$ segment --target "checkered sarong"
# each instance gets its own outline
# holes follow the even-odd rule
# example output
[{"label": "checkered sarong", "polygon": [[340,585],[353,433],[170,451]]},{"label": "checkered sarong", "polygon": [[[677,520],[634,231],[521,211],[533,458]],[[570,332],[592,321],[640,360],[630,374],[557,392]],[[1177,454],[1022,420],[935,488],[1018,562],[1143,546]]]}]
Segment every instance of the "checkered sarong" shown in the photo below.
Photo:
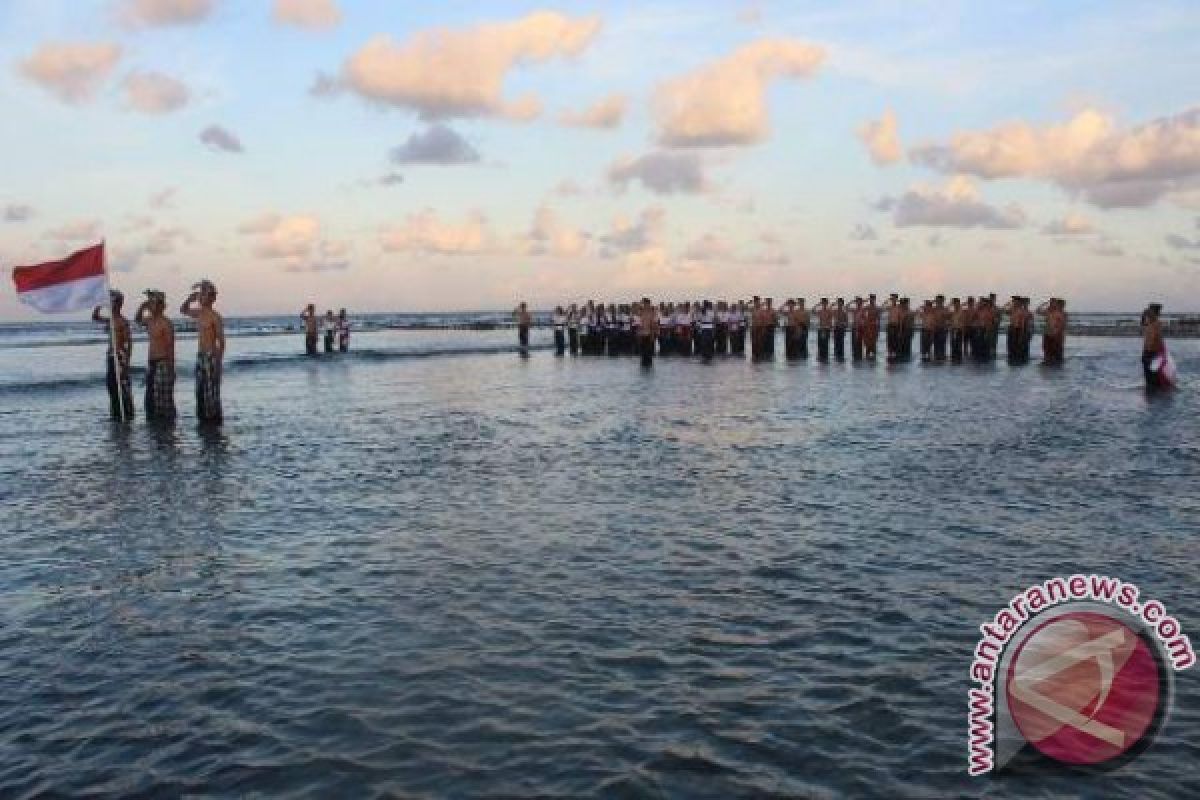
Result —
[{"label": "checkered sarong", "polygon": [[176,414],[174,398],[174,376],[170,364],[164,359],[148,360],[145,387],[145,397],[144,404],[147,417],[151,419],[169,420],[174,418]]},{"label": "checkered sarong", "polygon": [[195,371],[196,382],[195,386],[197,417],[201,422],[222,422],[222,411],[220,395],[221,365],[211,353],[198,353]]}]

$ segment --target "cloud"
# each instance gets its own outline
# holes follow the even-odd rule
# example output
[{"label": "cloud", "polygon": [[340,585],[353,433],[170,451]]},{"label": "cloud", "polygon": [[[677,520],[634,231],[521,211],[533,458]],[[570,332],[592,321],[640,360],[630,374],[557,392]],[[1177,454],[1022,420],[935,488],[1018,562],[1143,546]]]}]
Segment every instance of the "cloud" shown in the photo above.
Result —
[{"label": "cloud", "polygon": [[127,76],[122,84],[130,107],[140,112],[150,114],[163,114],[178,110],[187,105],[191,96],[188,87],[181,82],[164,74],[153,72],[135,72]]},{"label": "cloud", "polygon": [[849,239],[857,241],[870,241],[879,239],[878,233],[871,225],[864,223],[857,223],[849,235]]},{"label": "cloud", "polygon": [[34,215],[34,210],[31,206],[24,204],[10,204],[4,207],[4,220],[7,222],[24,222],[30,220]]},{"label": "cloud", "polygon": [[379,177],[376,181],[376,184],[380,186],[388,187],[402,184],[405,179],[403,175],[399,173],[391,172]]},{"label": "cloud", "polygon": [[616,217],[608,232],[598,237],[601,258],[612,259],[656,249],[664,249],[666,225],[666,213],[661,207],[651,207],[642,211],[636,221],[631,221],[623,216]]},{"label": "cloud", "polygon": [[480,162],[480,155],[475,148],[454,130],[440,123],[436,123],[428,128],[424,133],[413,133],[404,144],[393,149],[390,155],[391,160],[396,164],[456,165]]},{"label": "cloud", "polygon": [[342,83],[366,99],[386,105],[414,110],[425,121],[461,117],[496,116],[517,120],[528,120],[540,114],[540,102],[530,94],[513,99],[504,96],[504,82],[514,67],[580,54],[600,31],[601,21],[595,17],[572,18],[559,13],[542,11],[509,22],[484,24],[464,29],[436,29],[419,32],[400,44],[386,35],[373,38],[343,64]]},{"label": "cloud", "polygon": [[199,135],[200,141],[212,149],[232,153],[243,153],[244,149],[238,137],[221,126],[213,125],[204,129]]},{"label": "cloud", "polygon": [[257,258],[282,262],[284,270],[288,272],[317,272],[340,271],[348,268],[350,264],[346,257],[351,247],[347,242],[327,240],[322,237],[321,223],[316,217],[306,214],[283,215],[276,213],[267,213],[243,223],[237,229],[240,235],[253,237],[251,252]]},{"label": "cloud", "polygon": [[110,43],[49,43],[41,46],[27,59],[19,63],[18,72],[58,98],[62,102],[75,105],[85,103],[91,100],[120,59],[122,51],[120,46]]},{"label": "cloud", "polygon": [[273,18],[278,24],[291,25],[312,30],[326,30],[337,26],[341,21],[341,12],[334,0],[274,0]]},{"label": "cloud", "polygon": [[893,212],[893,222],[898,227],[922,226],[939,227],[1006,229],[1021,227],[1025,221],[1024,213],[1015,205],[1000,209],[981,201],[974,186],[967,177],[956,176],[940,187],[916,186],[906,192],[898,198],[881,201],[877,206]]},{"label": "cloud", "polygon": [[684,251],[684,259],[700,261],[730,261],[734,259],[735,249],[726,239],[713,233],[705,233],[699,238],[692,242]]},{"label": "cloud", "polygon": [[1085,235],[1095,233],[1095,228],[1089,220],[1078,213],[1072,212],[1061,219],[1053,220],[1046,224],[1042,229],[1043,234],[1054,236],[1068,236]]},{"label": "cloud", "polygon": [[878,165],[888,165],[898,162],[902,157],[902,149],[898,134],[898,127],[896,117],[893,111],[889,109],[884,114],[881,119],[869,122],[858,131],[859,138],[864,142],[873,161]]},{"label": "cloud", "polygon": [[528,255],[541,256],[546,255],[561,258],[577,258],[586,252],[589,235],[564,223],[555,211],[546,206],[540,206],[536,213],[530,229],[526,235],[523,249]]},{"label": "cloud", "polygon": [[553,190],[555,194],[561,197],[575,197],[583,194],[583,189],[574,179],[564,179],[557,184]]},{"label": "cloud", "polygon": [[147,26],[162,26],[197,23],[206,18],[215,6],[215,0],[125,0],[121,15],[128,24]]},{"label": "cloud", "polygon": [[1105,257],[1120,257],[1126,255],[1124,250],[1119,243],[1110,240],[1105,240],[1098,243],[1091,248],[1091,252],[1097,255]]},{"label": "cloud", "polygon": [[769,126],[766,93],[769,83],[776,79],[805,77],[815,72],[825,58],[824,48],[789,39],[764,39],[744,46],[728,56],[688,74],[661,84],[655,92],[653,106],[658,126],[659,144],[673,147],[747,145],[759,142],[767,136]]},{"label": "cloud", "polygon": [[46,232],[42,238],[66,242],[71,241],[98,240],[101,234],[101,223],[97,220],[80,220],[67,223]]},{"label": "cloud", "polygon": [[703,161],[694,153],[673,153],[660,151],[641,156],[635,159],[623,158],[611,165],[608,171],[608,182],[624,189],[630,181],[637,180],[647,189],[658,194],[672,194],[676,193],[691,194],[703,192],[708,186],[703,170]]},{"label": "cloud", "polygon": [[1200,177],[1200,107],[1125,129],[1119,129],[1112,117],[1091,108],[1080,112],[1065,123],[1038,128],[1023,122],[1012,122],[987,131],[955,134],[948,143],[919,146],[909,152],[913,161],[947,173],[966,173],[986,179],[1027,178],[1048,181],[1102,208],[1143,207],[1155,204],[1164,195],[1185,188],[1186,181]]},{"label": "cloud", "polygon": [[627,101],[624,96],[614,94],[579,112],[564,111],[560,116],[560,122],[567,126],[607,129],[615,128],[621,124],[626,110]]},{"label": "cloud", "polygon": [[171,207],[177,192],[177,187],[168,187],[160,191],[153,193],[149,199],[149,204],[152,208],[159,209],[165,209]]},{"label": "cloud", "polygon": [[149,237],[144,248],[144,253],[148,255],[169,255],[175,252],[176,243],[181,240],[192,241],[193,237],[186,229],[178,227],[156,229]]},{"label": "cloud", "polygon": [[337,77],[319,71],[315,76],[313,82],[308,90],[310,96],[321,98],[329,98],[339,95],[345,88]]},{"label": "cloud", "polygon": [[348,242],[334,241],[322,241],[316,248],[315,258],[310,261],[291,261],[284,266],[284,271],[290,273],[321,273],[346,271],[350,266],[350,261],[348,257],[351,247]]},{"label": "cloud", "polygon": [[1170,234],[1165,237],[1166,244],[1174,249],[1183,250],[1200,250],[1200,237],[1193,239],[1177,234]]},{"label": "cloud", "polygon": [[380,245],[385,252],[410,252],[441,255],[468,255],[495,251],[500,248],[486,217],[480,212],[471,213],[462,223],[444,222],[430,208],[415,214],[409,215],[403,224],[386,227],[380,233]]}]

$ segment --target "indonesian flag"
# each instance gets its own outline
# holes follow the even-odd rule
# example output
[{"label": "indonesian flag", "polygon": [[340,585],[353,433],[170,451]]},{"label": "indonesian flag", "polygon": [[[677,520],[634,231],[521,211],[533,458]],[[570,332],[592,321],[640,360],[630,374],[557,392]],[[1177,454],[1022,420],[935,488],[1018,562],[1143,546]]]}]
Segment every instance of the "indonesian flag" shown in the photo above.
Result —
[{"label": "indonesian flag", "polygon": [[13,268],[13,277],[19,301],[45,313],[71,312],[108,304],[107,280],[104,256],[104,242],[74,253],[63,260]]}]

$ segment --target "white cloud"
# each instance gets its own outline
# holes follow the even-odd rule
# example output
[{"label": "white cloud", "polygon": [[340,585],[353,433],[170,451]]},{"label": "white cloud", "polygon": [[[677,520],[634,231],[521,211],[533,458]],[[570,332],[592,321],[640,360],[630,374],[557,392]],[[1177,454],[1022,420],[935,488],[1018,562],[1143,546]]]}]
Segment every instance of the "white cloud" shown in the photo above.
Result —
[{"label": "white cloud", "polygon": [[776,79],[805,77],[815,72],[824,60],[825,52],[821,47],[789,39],[764,39],[744,46],[728,56],[686,75],[663,83],[655,92],[654,109],[659,129],[658,140],[665,146],[717,146],[754,144],[765,138],[769,127],[766,93],[769,83]]},{"label": "white cloud", "polygon": [[233,153],[241,153],[245,151],[239,138],[231,132],[220,126],[213,125],[204,129],[199,136],[201,142],[207,145],[210,149]]},{"label": "white cloud", "polygon": [[315,30],[326,30],[337,26],[341,21],[341,12],[334,0],[274,0],[273,17],[277,23]]},{"label": "white cloud", "polygon": [[987,131],[958,133],[945,144],[924,145],[909,152],[912,160],[943,172],[971,174],[985,179],[1029,178],[1049,181],[1099,207],[1142,207],[1154,204],[1166,194],[1185,188],[1187,181],[1200,177],[1200,108],[1193,109],[1122,130],[1118,128],[1112,117],[1091,108],[1080,112],[1065,123],[1038,128],[1023,122],[1009,123]]},{"label": "white cloud", "polygon": [[850,233],[849,238],[856,241],[870,241],[879,239],[878,233],[871,225],[864,223],[857,223]]},{"label": "white cloud", "polygon": [[71,241],[98,240],[101,235],[101,223],[97,220],[80,220],[67,223],[46,232],[43,238],[66,242]]},{"label": "white cloud", "polygon": [[479,212],[472,213],[461,223],[442,221],[433,210],[427,209],[418,213],[408,216],[404,223],[385,227],[380,234],[380,245],[385,252],[411,252],[442,255],[469,255],[499,250],[498,242],[485,216]]},{"label": "white cloud", "polygon": [[62,102],[70,104],[81,104],[91,100],[120,59],[122,50],[119,45],[108,43],[49,43],[41,46],[28,58],[18,65],[19,73],[54,95]]},{"label": "white cloud", "polygon": [[1042,232],[1047,235],[1058,236],[1068,236],[1085,235],[1095,233],[1095,228],[1087,218],[1075,212],[1071,212],[1061,219],[1052,220],[1043,227]]},{"label": "white cloud", "polygon": [[192,241],[192,236],[186,229],[179,227],[170,227],[157,229],[149,237],[144,248],[144,253],[148,255],[167,255],[175,253],[176,243],[181,240]]},{"label": "white cloud", "polygon": [[423,132],[415,133],[402,145],[391,150],[390,158],[394,163],[408,165],[418,164],[435,165],[459,165],[480,162],[480,155],[476,149],[460,135],[452,129],[440,123],[436,123]]},{"label": "white cloud", "polygon": [[579,112],[565,111],[560,116],[560,122],[568,126],[608,129],[614,128],[620,125],[624,117],[627,103],[626,98],[621,95],[612,95]]},{"label": "white cloud", "polygon": [[878,165],[888,165],[898,162],[902,157],[902,149],[898,133],[898,125],[894,112],[889,108],[880,119],[868,122],[859,132],[859,138],[864,142],[873,161]]},{"label": "white cloud", "polygon": [[703,169],[703,163],[699,156],[693,153],[674,153],[661,151],[644,155],[635,159],[622,158],[610,166],[607,177],[610,183],[624,189],[630,181],[637,180],[647,189],[658,194],[672,194],[676,193],[693,194],[705,191],[708,185]]},{"label": "white cloud", "polygon": [[165,209],[171,207],[177,193],[177,187],[168,187],[160,191],[153,193],[149,199],[149,204],[152,208],[159,209]]},{"label": "white cloud", "polygon": [[513,99],[504,95],[504,81],[516,66],[580,54],[600,31],[600,19],[592,17],[573,18],[559,13],[542,11],[530,14],[512,22],[482,24],[468,29],[436,29],[419,32],[400,44],[387,36],[376,36],[349,58],[343,66],[341,83],[367,99],[386,105],[411,109],[427,120],[476,116],[498,116],[518,120],[528,120],[540,114],[540,102],[530,94]]},{"label": "white cloud", "polygon": [[164,74],[153,72],[135,72],[127,76],[122,84],[130,107],[140,112],[150,114],[164,114],[181,109],[189,102],[191,95],[187,86],[181,82]]},{"label": "white cloud", "polygon": [[130,24],[149,26],[161,26],[197,23],[209,16],[215,5],[215,0],[125,0],[121,16]]},{"label": "white cloud", "polygon": [[1011,206],[1001,209],[987,204],[980,199],[977,191],[969,178],[957,175],[941,187],[915,186],[897,198],[885,198],[876,207],[893,211],[893,222],[898,227],[922,226],[941,227],[1008,229],[1020,227],[1025,224],[1025,215],[1017,206]]},{"label": "white cloud", "polygon": [[251,252],[257,257],[267,259],[290,259],[294,261],[309,258],[320,238],[320,221],[310,215],[284,215],[269,213],[241,224],[238,229],[239,234],[255,237]]},{"label": "white cloud", "polygon": [[599,237],[600,253],[601,258],[611,259],[665,247],[666,213],[661,207],[653,207],[643,210],[635,222],[623,216],[618,216],[613,222],[608,232]]}]

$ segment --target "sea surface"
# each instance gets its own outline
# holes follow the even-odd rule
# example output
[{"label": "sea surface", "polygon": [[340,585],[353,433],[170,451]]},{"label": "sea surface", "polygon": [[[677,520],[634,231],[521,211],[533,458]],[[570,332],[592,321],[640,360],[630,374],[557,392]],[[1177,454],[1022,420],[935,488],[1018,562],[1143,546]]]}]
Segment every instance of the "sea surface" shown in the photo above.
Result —
[{"label": "sea surface", "polygon": [[102,379],[104,343],[84,326],[0,331],[0,797],[179,797],[1083,797],[1187,798],[1200,794],[1200,668],[1176,675],[1176,702],[1162,735],[1145,754],[1110,775],[1028,767],[984,780],[966,776],[967,676],[979,628],[1021,588],[1057,575],[1096,572],[1135,582],[1200,642],[1200,399],[1200,340],[1171,342],[1184,385],[1167,396],[1143,392],[1136,339],[1070,338],[1065,368],[792,363],[662,358],[645,371],[631,358],[555,358],[541,329],[527,358],[514,353],[512,330],[417,330],[385,325],[356,332],[349,355],[302,358],[300,337],[270,329],[230,338],[223,428],[197,427],[188,372],[194,341],[181,337],[177,424],[152,428],[140,417],[131,426],[110,422]]}]

